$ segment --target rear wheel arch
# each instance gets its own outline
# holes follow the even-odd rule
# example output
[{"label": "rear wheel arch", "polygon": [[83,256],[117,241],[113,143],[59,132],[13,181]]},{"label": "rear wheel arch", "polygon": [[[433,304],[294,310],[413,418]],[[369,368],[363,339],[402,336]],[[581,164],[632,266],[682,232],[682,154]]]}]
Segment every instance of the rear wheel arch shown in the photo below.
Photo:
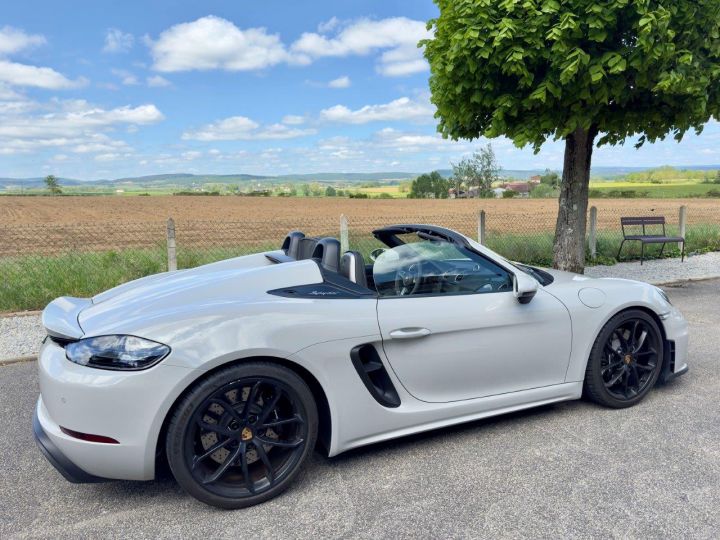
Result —
[{"label": "rear wheel arch", "polygon": [[329,452],[332,430],[330,410],[327,396],[322,386],[314,375],[304,367],[288,359],[270,356],[253,356],[223,363],[206,372],[204,372],[188,384],[185,388],[176,398],[166,413],[155,444],[155,464],[156,478],[158,470],[168,470],[165,454],[165,440],[169,424],[177,407],[188,393],[203,380],[216,372],[234,365],[253,362],[264,362],[285,367],[296,373],[309,387],[317,406],[319,419],[318,434],[318,439],[325,451]]}]

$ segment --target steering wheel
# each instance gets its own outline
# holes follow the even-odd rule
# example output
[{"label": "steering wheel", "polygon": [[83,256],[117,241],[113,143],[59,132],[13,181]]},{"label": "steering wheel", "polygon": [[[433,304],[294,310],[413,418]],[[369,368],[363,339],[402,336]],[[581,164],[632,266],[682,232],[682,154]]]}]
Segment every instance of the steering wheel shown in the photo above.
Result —
[{"label": "steering wheel", "polygon": [[422,269],[421,263],[419,262],[415,262],[405,269],[399,269],[396,274],[395,279],[395,291],[396,295],[401,296],[411,295],[416,293],[421,283]]}]

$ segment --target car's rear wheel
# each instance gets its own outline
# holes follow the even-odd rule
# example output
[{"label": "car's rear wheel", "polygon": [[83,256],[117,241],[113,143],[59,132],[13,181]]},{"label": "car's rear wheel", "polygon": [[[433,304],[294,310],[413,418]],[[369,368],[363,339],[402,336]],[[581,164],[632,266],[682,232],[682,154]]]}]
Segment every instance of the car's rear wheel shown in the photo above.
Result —
[{"label": "car's rear wheel", "polygon": [[654,385],[660,375],[663,359],[663,343],[661,331],[653,318],[643,310],[628,310],[618,314],[608,321],[599,334],[592,349],[585,375],[585,393],[592,400],[603,405],[615,408],[622,408],[632,406],[644,398]]},{"label": "car's rear wheel", "polygon": [[300,470],[314,448],[318,426],[318,413],[311,391],[301,377],[291,370],[278,365],[261,361],[235,365],[211,374],[194,387],[176,408],[168,427],[166,446],[169,465],[178,483],[190,494],[201,501],[217,507],[232,509],[254,505],[274,497],[286,489]]}]

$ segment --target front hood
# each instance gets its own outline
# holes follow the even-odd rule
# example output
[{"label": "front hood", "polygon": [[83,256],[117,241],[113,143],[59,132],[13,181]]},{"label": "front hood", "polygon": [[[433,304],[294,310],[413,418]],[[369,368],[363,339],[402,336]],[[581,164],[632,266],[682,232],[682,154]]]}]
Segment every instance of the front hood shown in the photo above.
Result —
[{"label": "front hood", "polygon": [[143,322],[165,317],[172,313],[185,310],[194,311],[213,305],[241,304],[272,289],[321,282],[322,276],[317,264],[308,260],[277,264],[273,263],[262,253],[227,260],[191,269],[146,277],[120,286],[95,296],[92,300],[92,304],[84,308],[78,315],[78,322],[87,336],[123,332],[123,328],[133,329],[142,328]]}]

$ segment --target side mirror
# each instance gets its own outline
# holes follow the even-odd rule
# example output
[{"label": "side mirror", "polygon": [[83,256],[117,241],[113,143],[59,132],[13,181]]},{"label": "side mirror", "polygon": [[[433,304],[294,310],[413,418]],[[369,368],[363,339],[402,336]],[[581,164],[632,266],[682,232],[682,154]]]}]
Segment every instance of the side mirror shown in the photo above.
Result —
[{"label": "side mirror", "polygon": [[521,271],[517,271],[514,275],[513,284],[514,295],[520,304],[526,304],[530,302],[536,294],[538,290],[538,283],[535,279]]},{"label": "side mirror", "polygon": [[383,248],[377,248],[370,253],[370,258],[372,262],[375,262],[377,259],[379,257],[387,250]]}]

